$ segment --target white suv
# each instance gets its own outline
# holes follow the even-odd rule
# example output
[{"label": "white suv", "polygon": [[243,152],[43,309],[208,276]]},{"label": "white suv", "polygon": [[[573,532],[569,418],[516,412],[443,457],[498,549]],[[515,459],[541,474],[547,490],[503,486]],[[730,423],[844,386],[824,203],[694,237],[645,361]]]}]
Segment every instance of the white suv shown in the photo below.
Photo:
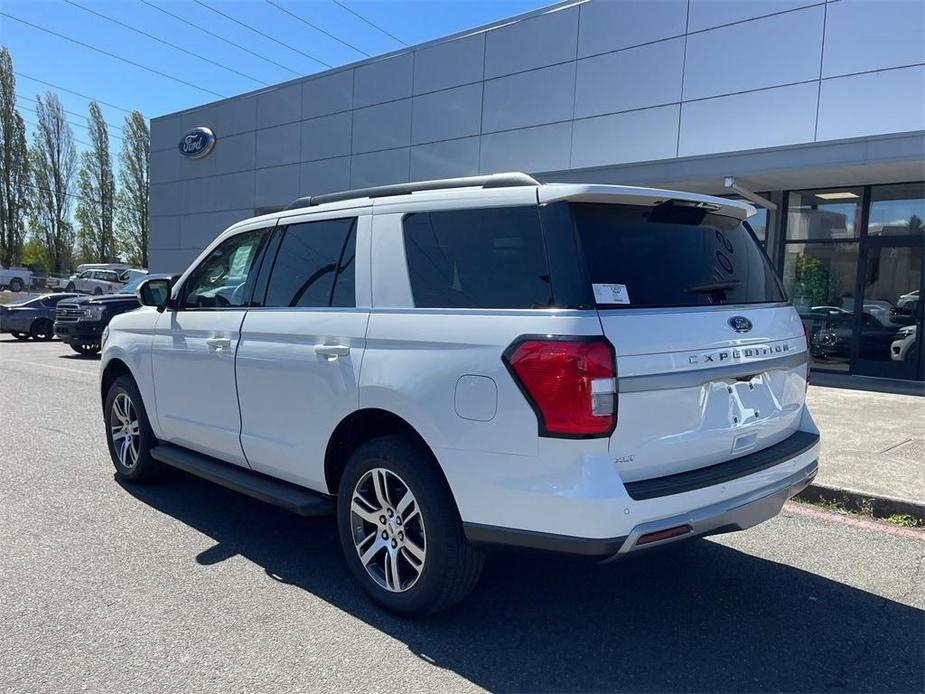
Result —
[{"label": "white suv", "polygon": [[104,339],[100,382],[109,447],[119,478],[142,482],[165,463],[304,515],[336,513],[341,543],[351,571],[376,602],[395,612],[421,614],[440,610],[464,597],[477,583],[487,545],[510,545],[613,558],[680,539],[747,528],[777,515],[786,500],[809,484],[818,469],[819,433],[805,405],[807,346],[802,324],[744,219],[754,210],[741,202],[680,192],[602,185],[540,184],[521,173],[388,186],[300,199],[287,210],[237,223],[218,237],[174,284],[158,278],[140,285],[141,309],[114,318]]}]

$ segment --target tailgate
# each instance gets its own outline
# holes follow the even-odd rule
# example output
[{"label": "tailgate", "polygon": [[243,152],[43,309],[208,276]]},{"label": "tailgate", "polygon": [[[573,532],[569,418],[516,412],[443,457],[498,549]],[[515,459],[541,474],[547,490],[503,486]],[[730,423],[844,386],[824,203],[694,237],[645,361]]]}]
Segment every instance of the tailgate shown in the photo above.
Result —
[{"label": "tailgate", "polygon": [[[617,426],[610,440],[610,450],[626,482],[674,474],[718,463],[779,443],[797,430],[805,397],[807,366],[806,344],[801,322],[793,307],[778,304],[761,307],[708,307],[599,311],[604,330],[616,349],[619,398]],[[733,327],[744,317],[752,326],[746,334],[737,333]]]}]

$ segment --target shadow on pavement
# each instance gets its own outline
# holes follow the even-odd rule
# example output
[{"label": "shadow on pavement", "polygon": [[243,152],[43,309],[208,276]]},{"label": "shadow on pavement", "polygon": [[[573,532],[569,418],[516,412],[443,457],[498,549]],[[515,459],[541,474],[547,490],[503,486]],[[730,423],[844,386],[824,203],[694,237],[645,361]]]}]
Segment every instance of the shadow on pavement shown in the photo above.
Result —
[{"label": "shadow on pavement", "polygon": [[459,607],[428,620],[412,621],[389,616],[368,602],[343,564],[333,519],[303,519],[178,472],[169,471],[167,480],[155,486],[123,486],[136,498],[213,538],[217,544],[194,558],[202,565],[215,564],[238,554],[263,567],[271,578],[306,590],[404,643],[417,656],[489,690],[552,692],[617,691],[922,691],[923,612],[796,568],[761,559],[709,541],[696,541],[638,559],[604,566],[552,555],[493,554],[474,594]]}]

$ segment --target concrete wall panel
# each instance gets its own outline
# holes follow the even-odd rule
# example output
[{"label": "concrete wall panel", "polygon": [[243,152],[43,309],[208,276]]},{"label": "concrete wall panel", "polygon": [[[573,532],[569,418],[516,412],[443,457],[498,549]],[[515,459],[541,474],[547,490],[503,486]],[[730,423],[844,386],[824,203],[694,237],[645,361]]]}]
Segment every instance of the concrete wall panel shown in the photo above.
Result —
[{"label": "concrete wall panel", "polygon": [[482,83],[477,83],[415,97],[413,101],[412,130],[412,144],[420,144],[480,134],[482,111]]},{"label": "concrete wall panel", "polygon": [[695,34],[688,37],[684,82],[684,99],[688,100],[728,94],[809,80],[818,79],[822,46],[824,8],[822,5]]},{"label": "concrete wall panel", "polygon": [[471,175],[479,173],[479,137],[469,137],[460,139],[419,145],[412,147],[410,165],[411,169],[410,180],[426,180]]},{"label": "concrete wall panel", "polygon": [[551,12],[488,31],[486,38],[485,65],[485,78],[491,78],[546,66],[575,59],[579,12],[577,6],[566,9]]},{"label": "concrete wall panel", "polygon": [[477,34],[418,50],[415,55],[413,89],[415,95],[453,87],[474,82],[480,82],[483,78],[485,43],[485,34]]},{"label": "concrete wall panel", "polygon": [[578,61],[575,101],[575,117],[579,118],[667,104],[680,101],[683,75],[684,51],[684,38],[678,38],[585,59]]},{"label": "concrete wall panel", "polygon": [[907,131],[925,130],[925,66],[911,67],[824,80],[821,87],[817,139],[821,141]]},{"label": "concrete wall panel", "polygon": [[574,121],[570,166],[574,168],[603,166],[609,164],[670,158],[676,156],[679,119],[679,104],[659,107]]},{"label": "concrete wall panel", "polygon": [[490,132],[518,128],[566,120],[572,118],[575,81],[575,63],[573,62],[486,81],[483,105],[482,132]]},{"label": "concrete wall panel", "polygon": [[634,46],[684,34],[687,16],[687,0],[623,0],[616,2],[605,0],[595,0],[580,6],[580,23],[578,45],[578,58]]}]

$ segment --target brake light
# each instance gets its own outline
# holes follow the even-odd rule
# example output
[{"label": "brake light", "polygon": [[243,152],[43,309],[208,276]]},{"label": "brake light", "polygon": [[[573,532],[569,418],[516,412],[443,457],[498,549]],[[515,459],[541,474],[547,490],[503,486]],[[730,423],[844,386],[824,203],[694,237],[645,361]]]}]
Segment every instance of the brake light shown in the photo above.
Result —
[{"label": "brake light", "polygon": [[615,429],[617,406],[616,380],[613,348],[604,338],[559,338],[550,336],[522,338],[512,344],[505,353],[504,362],[538,416],[540,435],[579,438],[609,435]]},{"label": "brake light", "polygon": [[803,323],[804,333],[806,343],[807,357],[807,364],[805,382],[805,390],[808,391],[808,386],[810,383],[810,369],[809,362],[811,358],[811,348],[812,338],[810,330],[806,323]]}]

